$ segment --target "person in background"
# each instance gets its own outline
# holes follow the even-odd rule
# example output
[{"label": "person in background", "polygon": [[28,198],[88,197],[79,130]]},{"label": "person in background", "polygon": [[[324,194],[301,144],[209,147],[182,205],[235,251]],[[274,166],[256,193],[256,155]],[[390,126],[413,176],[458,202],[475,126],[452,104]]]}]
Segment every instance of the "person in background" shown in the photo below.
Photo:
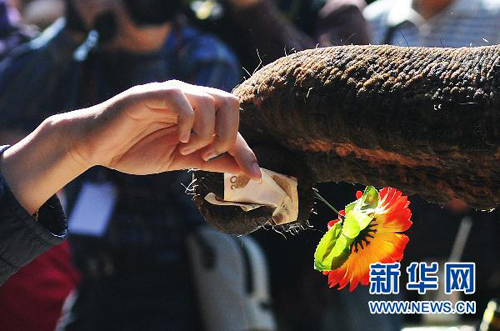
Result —
[{"label": "person in background", "polygon": [[[209,0],[205,1],[191,1],[191,21],[214,33],[228,43],[235,51],[243,65],[250,73],[260,67],[290,53],[310,48],[338,45],[365,44],[370,43],[370,33],[368,25],[361,14],[366,2],[362,0],[296,0],[292,1],[270,0]],[[382,330],[398,330],[400,325],[380,316],[369,315],[365,309],[355,309],[355,302],[366,299],[368,295],[360,294],[364,289],[345,295],[328,290],[324,276],[312,269],[311,261],[315,246],[320,239],[327,222],[333,218],[328,208],[317,206],[318,215],[312,215],[310,222],[318,231],[302,231],[297,237],[285,234],[288,240],[283,240],[273,232],[258,231],[254,236],[264,248],[269,261],[272,296],[277,319],[280,330],[294,331],[311,330],[331,330],[332,325],[345,330],[358,330],[369,327]],[[326,184],[321,187],[321,194],[333,201],[342,201],[349,202],[355,191],[350,185]],[[349,313],[357,316],[348,320],[342,316]]]},{"label": "person in background", "polygon": [[31,0],[29,1],[22,1],[22,5],[20,10],[22,15],[22,19],[25,24],[30,25],[36,26],[38,29],[43,30],[45,29],[58,19],[64,15],[64,0]]},{"label": "person in background", "polygon": [[[12,147],[4,146],[0,149],[0,286],[9,277],[38,256],[43,254],[66,239],[67,223],[61,206],[55,193],[86,170],[97,165],[136,175],[142,175],[189,168],[204,169],[217,172],[244,173],[257,180],[260,174],[255,157],[238,132],[239,107],[237,97],[219,90],[196,86],[176,81],[135,86],[105,102],[90,108],[52,116],[47,119],[32,133]],[[52,307],[46,307],[47,301],[43,299],[39,302],[24,302],[24,306],[35,305],[39,310],[38,323],[14,325],[8,321],[1,326],[6,330],[49,330],[48,321],[43,319],[43,314],[50,313]],[[189,142],[196,136],[191,130],[201,122],[205,124],[204,131],[211,139],[205,139],[203,144]],[[204,156],[213,148],[226,153],[224,157],[211,161],[205,161]],[[62,290],[47,280],[39,291]],[[21,296],[32,287],[25,283],[27,289],[20,287],[15,295]],[[184,152],[193,146],[197,147],[189,153]],[[23,315],[26,319],[33,320],[29,315]],[[214,133],[221,138],[214,140]],[[32,279],[36,284],[36,274]],[[14,319],[20,316],[9,316]]]},{"label": "person in background", "polygon": [[191,10],[193,20],[205,28],[213,31],[232,47],[245,68],[251,72],[260,65],[264,65],[290,53],[310,48],[338,45],[361,44],[368,44],[370,40],[369,28],[362,16],[362,10],[365,5],[364,0],[320,0],[316,1],[306,0],[283,1],[279,0],[223,0],[215,1],[207,0],[205,1],[192,1]]},{"label": "person in background", "polygon": [[20,14],[12,4],[7,0],[0,0],[0,60],[9,54],[10,51],[19,45],[31,39],[35,35],[35,31],[26,27],[26,26],[21,23]]},{"label": "person in background", "polygon": [[[500,44],[500,1],[496,0],[378,0],[368,6],[363,13],[372,28],[374,44],[388,44],[406,47],[418,46],[437,47],[474,47]],[[412,209],[414,225],[410,233],[411,241],[407,248],[405,260],[410,262],[423,260],[444,261],[448,259],[462,219],[469,216],[474,222],[465,249],[462,261],[476,263],[477,289],[473,296],[468,296],[466,300],[476,300],[478,313],[484,311],[486,304],[491,298],[500,297],[500,265],[495,252],[499,251],[500,247],[496,235],[499,231],[500,211],[495,211],[488,213],[473,211],[460,201],[453,201],[444,208],[427,203],[418,197],[412,197]],[[410,298],[415,294],[407,293]],[[430,227],[434,231],[427,231]]]},{"label": "person in background", "polygon": [[[62,208],[55,194],[70,182],[95,165],[134,175],[144,175],[192,168],[215,172],[242,173],[257,181],[261,176],[256,157],[238,132],[239,112],[239,102],[235,96],[220,90],[192,85],[177,80],[136,86],[98,105],[85,109],[54,115],[45,120],[35,131],[13,146],[2,146],[0,160],[1,175],[0,234],[1,238],[0,285],[26,264],[64,240],[67,234],[67,225]],[[206,157],[213,149],[225,154],[216,160],[210,160]],[[206,137],[202,143],[196,141],[195,130],[201,130]]]},{"label": "person in background", "polygon": [[365,9],[364,16],[369,22],[373,32],[373,44],[389,44],[401,46],[455,47],[486,46],[500,43],[500,2],[496,0],[378,0]]},{"label": "person in background", "polygon": [[[0,324],[4,328],[10,330],[27,330],[52,331],[60,314],[62,303],[78,281],[79,277],[78,273],[69,261],[70,254],[67,242],[63,242],[40,257],[31,262],[28,267],[23,268],[12,277],[8,283],[0,288]],[[25,24],[24,17],[20,17],[18,9],[22,9],[17,1],[0,0],[0,33],[1,37],[0,46],[0,59],[5,57],[18,46],[28,41],[36,35],[36,31]],[[39,277],[43,274],[47,277]]]},{"label": "person in background", "polygon": [[[195,84],[230,90],[239,80],[239,66],[233,54],[217,39],[185,24],[176,18],[180,1],[125,1],[93,0],[89,1],[67,0],[65,17],[57,22],[36,39],[20,48],[0,64],[0,107],[6,110],[0,122],[0,140],[5,143],[15,142],[56,110],[63,111],[85,107],[98,103],[133,85],[176,78]],[[69,330],[148,329],[192,330],[201,324],[190,278],[190,272],[184,245],[185,236],[203,221],[196,208],[180,184],[186,180],[187,174],[177,172],[137,178],[96,167],[65,190],[68,200],[70,240],[75,262],[82,277],[75,299],[69,307],[61,327]],[[76,205],[88,203],[86,192],[97,189],[98,194],[103,187],[111,187],[114,193],[99,201],[101,208],[84,206],[83,210],[93,212],[93,216],[72,213]],[[96,220],[95,214],[100,215],[103,230],[99,233],[91,232],[90,228],[72,227],[73,220]],[[203,133],[196,129],[193,143],[203,143]],[[39,273],[36,282],[40,284],[51,275]],[[219,151],[213,150],[210,158],[217,156]]]}]

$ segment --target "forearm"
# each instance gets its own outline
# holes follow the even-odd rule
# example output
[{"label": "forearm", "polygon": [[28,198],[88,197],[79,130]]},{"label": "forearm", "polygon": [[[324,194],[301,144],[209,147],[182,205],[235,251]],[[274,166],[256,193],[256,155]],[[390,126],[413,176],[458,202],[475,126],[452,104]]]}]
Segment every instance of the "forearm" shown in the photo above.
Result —
[{"label": "forearm", "polygon": [[[51,116],[29,135],[6,151],[0,159],[1,171],[14,196],[29,214],[33,214],[53,195],[71,181],[94,165],[99,165],[130,174],[154,174],[167,171],[194,168],[220,172],[243,172],[252,178],[261,178],[255,156],[238,132],[239,115],[237,98],[228,93],[211,88],[200,87],[180,82],[173,81],[163,83],[153,83],[134,87],[102,103],[89,108]],[[199,129],[198,141],[190,139],[193,128]],[[223,154],[227,156],[208,162],[212,153]],[[208,128],[194,127],[195,123],[204,123]],[[201,108],[195,113],[191,104]],[[215,117],[216,106],[219,112]]]},{"label": "forearm", "polygon": [[69,150],[69,133],[66,128],[69,120],[64,118],[64,115],[56,115],[45,120],[38,128],[25,138],[7,150],[0,159],[1,171],[11,190],[22,206],[31,214],[35,213],[48,199],[68,183],[86,170],[85,166],[75,160]]}]

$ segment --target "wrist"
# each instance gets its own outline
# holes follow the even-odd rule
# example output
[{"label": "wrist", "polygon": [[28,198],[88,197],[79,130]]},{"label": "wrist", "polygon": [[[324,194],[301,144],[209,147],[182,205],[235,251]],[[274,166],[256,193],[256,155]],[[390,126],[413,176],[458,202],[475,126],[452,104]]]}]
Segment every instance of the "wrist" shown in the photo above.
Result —
[{"label": "wrist", "polygon": [[57,152],[64,161],[63,162],[69,167],[76,170],[80,174],[97,164],[92,159],[89,154],[82,151],[86,150],[86,144],[85,133],[88,132],[87,123],[85,113],[80,110],[54,115],[46,119],[42,125],[42,129],[46,128],[48,130],[52,140],[59,142],[58,147],[61,150]]},{"label": "wrist", "polygon": [[3,175],[12,192],[21,205],[32,215],[50,198],[68,183],[86,170],[85,166],[79,163],[70,155],[65,138],[65,128],[64,121],[59,121],[55,115],[47,119],[33,132],[22,140],[4,152],[0,160]]}]

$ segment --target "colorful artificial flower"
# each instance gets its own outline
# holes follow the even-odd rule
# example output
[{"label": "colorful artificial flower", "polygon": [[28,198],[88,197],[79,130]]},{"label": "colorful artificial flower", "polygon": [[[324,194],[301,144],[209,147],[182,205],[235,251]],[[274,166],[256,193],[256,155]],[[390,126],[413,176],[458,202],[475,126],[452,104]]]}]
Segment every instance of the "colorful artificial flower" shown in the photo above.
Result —
[{"label": "colorful artificial flower", "polygon": [[[367,187],[364,192],[358,191],[356,195],[357,200],[346,206],[345,210],[338,212],[339,218],[328,223],[328,230],[321,240],[315,252],[315,268],[328,276],[328,283],[330,287],[338,286],[339,291],[350,283],[351,292],[360,284],[369,285],[369,276],[370,264],[378,262],[389,263],[400,261],[403,257],[404,250],[409,240],[407,236],[402,233],[412,225],[408,199],[398,190],[391,188],[383,188],[380,192],[373,187]],[[335,209],[320,196],[316,195],[333,209]]]}]

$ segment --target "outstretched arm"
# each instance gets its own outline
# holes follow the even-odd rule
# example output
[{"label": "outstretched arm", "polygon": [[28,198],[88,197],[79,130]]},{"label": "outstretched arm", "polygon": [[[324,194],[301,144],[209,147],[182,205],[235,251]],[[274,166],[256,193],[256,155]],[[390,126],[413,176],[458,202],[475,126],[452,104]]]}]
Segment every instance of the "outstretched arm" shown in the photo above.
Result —
[{"label": "outstretched arm", "polygon": [[127,173],[141,175],[190,168],[194,168],[217,172],[244,173],[253,178],[260,178],[260,173],[255,156],[238,132],[239,112],[239,101],[230,94],[216,89],[196,86],[176,81],[162,82],[134,87],[101,104],[89,108],[51,116],[27,137],[6,151],[0,162],[3,175],[14,195],[29,213],[33,214],[54,194],[72,180],[93,166],[100,165]]}]

